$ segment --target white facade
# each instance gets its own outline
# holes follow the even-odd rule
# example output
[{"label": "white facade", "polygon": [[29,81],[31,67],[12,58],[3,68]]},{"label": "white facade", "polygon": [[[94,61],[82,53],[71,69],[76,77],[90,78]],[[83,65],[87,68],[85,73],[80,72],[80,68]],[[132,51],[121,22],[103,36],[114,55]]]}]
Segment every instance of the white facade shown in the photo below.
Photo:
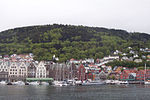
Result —
[{"label": "white facade", "polygon": [[2,63],[0,65],[0,72],[5,71],[3,72],[8,72],[8,66],[6,62],[2,61]]},{"label": "white facade", "polygon": [[20,66],[19,64],[19,74],[18,72],[19,76],[20,77],[27,77],[27,67],[25,63],[24,62],[21,62]]},{"label": "white facade", "polygon": [[43,61],[41,61],[38,65],[36,69],[36,78],[46,78],[46,69],[45,65]]},{"label": "white facade", "polygon": [[9,71],[8,76],[11,77],[18,77],[19,75],[19,67],[16,62],[12,62],[8,69],[9,70],[8,73]]},{"label": "white facade", "polygon": [[27,75],[27,67],[24,62],[12,62],[9,67],[8,69],[9,75],[8,73],[9,77],[20,77],[20,78],[28,76]]}]

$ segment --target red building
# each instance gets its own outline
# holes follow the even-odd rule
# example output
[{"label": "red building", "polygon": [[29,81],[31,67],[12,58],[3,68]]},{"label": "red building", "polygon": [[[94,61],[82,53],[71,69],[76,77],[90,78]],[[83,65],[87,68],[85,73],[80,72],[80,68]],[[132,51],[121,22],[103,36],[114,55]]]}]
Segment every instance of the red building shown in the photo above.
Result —
[{"label": "red building", "polygon": [[135,80],[136,75],[137,71],[138,70],[123,70],[123,71],[120,75],[120,80]]},{"label": "red building", "polygon": [[81,80],[82,81],[86,79],[86,78],[85,75],[86,77],[85,73],[85,69],[83,65],[81,64],[78,69],[78,80]]},{"label": "red building", "polygon": [[150,69],[146,70],[146,76],[145,74],[146,80],[150,80]]},{"label": "red building", "polygon": [[136,80],[141,81],[143,81],[144,80],[145,70],[139,70],[138,72],[137,70],[136,76]]}]

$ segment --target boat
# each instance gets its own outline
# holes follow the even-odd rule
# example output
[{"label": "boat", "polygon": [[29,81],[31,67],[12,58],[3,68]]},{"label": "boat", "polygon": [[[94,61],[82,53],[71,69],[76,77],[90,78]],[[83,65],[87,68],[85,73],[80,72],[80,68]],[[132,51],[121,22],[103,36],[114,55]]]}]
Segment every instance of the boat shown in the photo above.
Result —
[{"label": "boat", "polygon": [[26,84],[22,81],[18,81],[16,82],[12,82],[12,85],[24,85]]},{"label": "boat", "polygon": [[128,84],[128,81],[124,81],[114,80],[106,80],[106,82],[105,80],[106,84],[118,84],[116,85],[123,84]]},{"label": "boat", "polygon": [[49,83],[47,82],[41,82],[40,85],[49,85]]},{"label": "boat", "polygon": [[106,84],[111,84],[111,81],[113,80],[105,80]]},{"label": "boat", "polygon": [[6,81],[1,81],[0,84],[3,85],[7,85]]},{"label": "boat", "polygon": [[10,82],[8,82],[7,85],[12,85],[12,83]]},{"label": "boat", "polygon": [[57,86],[61,87],[64,86],[68,86],[68,84],[64,81],[54,81],[53,84],[53,86]]},{"label": "boat", "polygon": [[67,80],[67,83],[72,86],[76,85],[76,81],[73,79],[69,79],[71,80]]},{"label": "boat", "polygon": [[100,80],[95,80],[97,81],[87,81],[82,83],[82,85],[101,85],[105,84],[105,82]]},{"label": "boat", "polygon": [[125,81],[113,80],[113,83],[118,85],[121,84],[128,84],[128,81]]},{"label": "boat", "polygon": [[25,82],[25,85],[29,85],[29,82]]},{"label": "boat", "polygon": [[33,82],[29,82],[29,85],[39,85],[41,84],[37,81]]},{"label": "boat", "polygon": [[120,81],[120,84],[129,84],[129,82],[127,81]]},{"label": "boat", "polygon": [[78,80],[74,82],[76,83],[74,84],[78,85],[82,85],[82,81],[80,80]]},{"label": "boat", "polygon": [[144,81],[145,86],[146,85],[150,85],[150,80],[146,80],[148,81]]}]

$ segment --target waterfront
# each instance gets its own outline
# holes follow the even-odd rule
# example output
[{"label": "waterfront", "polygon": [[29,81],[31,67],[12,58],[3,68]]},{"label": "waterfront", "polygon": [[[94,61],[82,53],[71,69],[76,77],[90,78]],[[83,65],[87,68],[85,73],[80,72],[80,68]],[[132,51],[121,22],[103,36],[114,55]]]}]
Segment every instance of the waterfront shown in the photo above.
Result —
[{"label": "waterfront", "polygon": [[6,85],[2,86],[1,84],[0,89],[0,100],[145,100],[150,98],[149,91],[150,93],[150,86],[146,85],[108,85],[90,86],[76,86],[62,87],[44,86],[8,86]]}]

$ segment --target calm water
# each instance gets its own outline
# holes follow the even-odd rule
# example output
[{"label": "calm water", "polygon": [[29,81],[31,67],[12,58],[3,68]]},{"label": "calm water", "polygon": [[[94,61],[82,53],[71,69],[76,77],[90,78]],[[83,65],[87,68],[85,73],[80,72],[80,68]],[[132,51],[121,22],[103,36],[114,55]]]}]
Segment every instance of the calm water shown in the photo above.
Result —
[{"label": "calm water", "polygon": [[119,85],[121,86],[113,85],[103,85],[99,86],[85,86],[67,87],[61,87],[43,86],[0,86],[0,100],[150,100],[150,84],[149,86],[139,85]]}]

